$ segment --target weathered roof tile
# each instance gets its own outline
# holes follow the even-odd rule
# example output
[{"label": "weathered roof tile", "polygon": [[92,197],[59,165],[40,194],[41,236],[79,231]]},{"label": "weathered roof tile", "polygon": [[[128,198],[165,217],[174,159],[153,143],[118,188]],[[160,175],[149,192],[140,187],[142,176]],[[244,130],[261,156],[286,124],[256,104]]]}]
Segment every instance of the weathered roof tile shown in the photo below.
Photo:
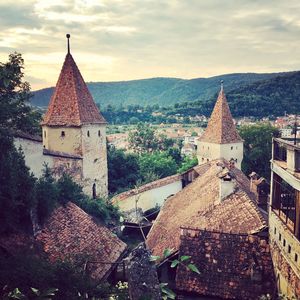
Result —
[{"label": "weathered roof tile", "polygon": [[71,54],[69,52],[66,56],[57,84],[46,113],[43,120],[42,125],[55,126],[80,126],[84,124],[105,124],[106,122],[102,115],[100,113],[88,89],[76,64]]},{"label": "weathered roof tile", "polygon": [[236,188],[235,192],[219,202],[220,189],[219,185],[221,179],[217,176],[220,172],[220,163],[226,165],[226,160],[214,160],[203,165],[203,173],[187,186],[165,202],[156,220],[147,237],[147,245],[152,251],[154,255],[161,255],[164,249],[171,248],[178,251],[180,240],[180,226],[191,226],[204,229],[247,234],[262,230],[266,227],[266,223],[262,215],[254,203],[254,196],[250,190],[250,183],[248,179],[241,171],[236,168],[230,170],[234,173]]},{"label": "weathered roof tile", "polygon": [[127,246],[107,228],[99,223],[73,203],[69,202],[65,206],[61,206],[55,209],[45,224],[41,232],[37,234],[36,239],[42,243],[44,250],[52,261],[69,259],[74,261],[79,257],[85,257],[87,262],[87,267],[92,278],[99,280],[106,276],[114,265],[122,256]]},{"label": "weathered roof tile", "polygon": [[223,87],[222,87],[218,96],[217,100],[206,129],[204,133],[199,140],[205,142],[220,144],[233,143],[243,141],[236,129],[228,104]]}]

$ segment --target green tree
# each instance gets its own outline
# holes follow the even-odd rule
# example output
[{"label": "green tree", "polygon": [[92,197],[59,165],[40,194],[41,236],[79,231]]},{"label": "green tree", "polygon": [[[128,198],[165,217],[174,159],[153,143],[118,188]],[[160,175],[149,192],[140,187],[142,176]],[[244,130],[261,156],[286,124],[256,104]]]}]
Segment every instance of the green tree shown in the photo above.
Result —
[{"label": "green tree", "polygon": [[240,135],[244,140],[244,157],[242,163],[242,169],[245,174],[249,174],[253,171],[264,177],[268,179],[270,178],[270,163],[272,147],[272,136],[278,136],[279,132],[276,128],[268,124],[257,124],[255,125],[242,126],[239,130]]},{"label": "green tree", "polygon": [[151,154],[147,153],[142,154],[139,158],[139,162],[141,175],[143,179],[148,178],[149,174],[155,174],[158,178],[162,178],[175,174],[177,169],[177,165],[174,159],[165,152],[161,152],[155,151],[157,152],[149,153]]},{"label": "green tree", "polygon": [[69,174],[65,174],[60,178],[58,180],[56,186],[57,186],[58,198],[58,202],[62,204],[65,204],[70,201],[76,203],[85,198],[86,198],[82,190],[82,187],[75,183],[72,179]]},{"label": "green tree", "polygon": [[184,157],[183,161],[181,165],[178,169],[177,171],[178,173],[182,173],[197,165],[198,164],[198,160],[196,156],[191,157],[189,156],[184,156]]},{"label": "green tree", "polygon": [[122,191],[134,187],[140,177],[139,172],[139,167],[138,158],[136,154],[126,153],[123,150],[117,149],[113,146],[109,146],[107,151],[108,155],[108,188],[110,193],[114,193]]},{"label": "green tree", "polygon": [[40,178],[38,180],[35,187],[36,207],[37,217],[38,215],[38,220],[42,225],[47,218],[58,204],[58,189],[55,181],[51,174],[51,170],[45,165],[43,176]]},{"label": "green tree", "polygon": [[129,142],[129,147],[138,153],[149,152],[155,151],[157,149],[158,145],[158,141],[155,135],[155,131],[148,125],[144,123],[138,123],[137,127],[135,131],[131,131],[128,138]]},{"label": "green tree", "polygon": [[21,130],[33,134],[40,133],[39,122],[42,115],[36,110],[32,110],[29,104],[29,101],[31,96],[29,83],[24,80],[24,75],[23,71],[24,67],[24,61],[20,53],[14,53],[9,55],[9,61],[5,63],[0,63],[0,126],[4,128],[8,128],[16,130]]},{"label": "green tree", "polygon": [[6,233],[21,230],[19,229],[29,230],[31,225],[30,216],[30,212],[35,204],[34,197],[34,187],[35,179],[29,172],[28,166],[26,167],[23,154],[21,150],[17,151],[13,144],[13,139],[7,135],[7,131],[1,128],[0,129],[0,233]]},{"label": "green tree", "polygon": [[130,118],[128,123],[131,124],[138,124],[139,123],[139,119],[136,117],[132,117]]}]

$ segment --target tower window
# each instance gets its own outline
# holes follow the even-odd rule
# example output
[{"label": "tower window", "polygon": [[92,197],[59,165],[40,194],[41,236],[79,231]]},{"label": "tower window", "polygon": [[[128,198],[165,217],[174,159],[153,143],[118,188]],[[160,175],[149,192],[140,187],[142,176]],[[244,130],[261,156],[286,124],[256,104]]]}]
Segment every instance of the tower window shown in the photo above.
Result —
[{"label": "tower window", "polygon": [[283,243],[284,248],[286,245],[286,240],[284,238]]},{"label": "tower window", "polygon": [[288,253],[291,253],[291,247],[292,246],[288,245]]},{"label": "tower window", "polygon": [[44,138],[46,138],[46,131],[44,131]]},{"label": "tower window", "polygon": [[274,234],[276,234],[276,226],[274,229]]},{"label": "tower window", "polygon": [[90,137],[90,133],[91,132],[87,131],[87,136]]},{"label": "tower window", "polygon": [[102,136],[101,135],[101,133],[99,129],[98,131],[98,137]]},{"label": "tower window", "polygon": [[65,137],[65,131],[61,131],[61,137]]},{"label": "tower window", "polygon": [[299,254],[295,253],[295,258],[294,259],[296,263],[298,260],[298,255]]},{"label": "tower window", "polygon": [[281,234],[279,232],[279,241],[281,241]]}]

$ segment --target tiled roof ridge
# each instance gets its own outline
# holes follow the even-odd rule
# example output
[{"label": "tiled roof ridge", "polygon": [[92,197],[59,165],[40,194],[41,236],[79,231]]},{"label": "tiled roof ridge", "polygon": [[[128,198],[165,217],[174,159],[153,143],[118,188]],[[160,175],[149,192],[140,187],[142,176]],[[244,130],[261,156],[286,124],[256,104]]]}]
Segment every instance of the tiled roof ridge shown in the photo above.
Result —
[{"label": "tiled roof ridge", "polygon": [[[71,66],[73,75],[72,77],[74,93],[75,93],[77,99],[79,99],[78,90],[76,84],[76,82],[75,77],[79,76],[81,80],[83,80],[84,81],[82,76],[75,61],[70,53],[67,53],[67,56],[70,56],[71,60],[72,58],[72,62]],[[82,120],[82,117],[80,111],[79,105],[79,101],[75,101],[76,108],[78,112],[79,118],[79,120]]]},{"label": "tiled roof ridge", "polygon": [[[248,236],[250,235],[256,238],[258,238],[257,236],[252,234],[253,233],[242,233],[230,232],[226,232],[214,229],[210,230],[205,228],[204,229],[199,227],[185,226],[180,226],[181,232],[180,231],[180,236],[188,236],[190,232],[198,233],[203,232],[216,233],[224,235],[228,235],[243,236]],[[195,234],[194,238],[196,236]]]},{"label": "tiled roof ridge", "polygon": [[137,188],[132,189],[118,194],[111,199],[112,203],[116,203],[118,201],[122,201],[133,195],[138,195],[138,194],[154,188],[160,187],[171,183],[182,178],[182,174],[176,174],[174,175],[169,176],[150,182],[145,184]]}]

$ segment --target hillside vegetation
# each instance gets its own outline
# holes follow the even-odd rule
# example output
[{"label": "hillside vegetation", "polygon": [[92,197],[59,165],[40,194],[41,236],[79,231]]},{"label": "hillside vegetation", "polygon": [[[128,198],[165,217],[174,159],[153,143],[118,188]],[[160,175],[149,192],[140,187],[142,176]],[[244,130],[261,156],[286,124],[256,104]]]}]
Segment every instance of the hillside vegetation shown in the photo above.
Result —
[{"label": "hillside vegetation", "polygon": [[[225,87],[227,92],[243,87],[261,80],[271,79],[277,76],[284,76],[290,73],[274,73],[266,74],[244,73],[238,74],[230,74],[217,76],[209,78],[200,78],[188,80],[173,78],[157,78],[117,82],[96,82],[88,83],[88,87],[96,102],[103,108],[108,105],[119,106],[133,105],[137,104],[142,106],[158,104],[160,106],[169,106],[187,101],[189,102],[198,100],[203,101],[208,100],[216,94],[220,86],[220,81],[224,80]],[[47,106],[54,88],[47,88],[35,92],[32,101],[33,104],[39,106]]]}]

